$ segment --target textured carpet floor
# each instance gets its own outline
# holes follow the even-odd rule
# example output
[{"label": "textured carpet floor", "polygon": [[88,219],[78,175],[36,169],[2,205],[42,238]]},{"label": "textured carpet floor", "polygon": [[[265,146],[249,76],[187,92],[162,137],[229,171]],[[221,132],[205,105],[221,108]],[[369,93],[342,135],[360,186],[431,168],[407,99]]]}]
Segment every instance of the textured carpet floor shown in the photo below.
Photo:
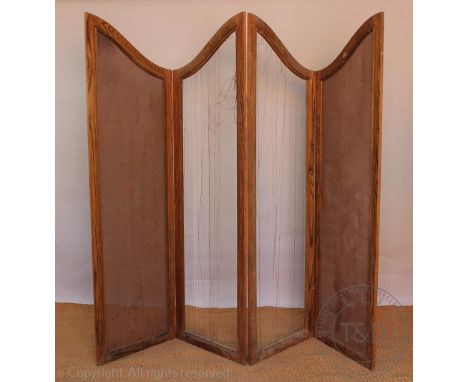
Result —
[{"label": "textured carpet floor", "polygon": [[179,340],[173,340],[150,348],[99,367],[95,363],[94,316],[93,306],[73,304],[56,304],[56,381],[243,381],[275,382],[310,381],[385,381],[400,382],[412,380],[412,307],[378,307],[376,314],[376,330],[377,352],[376,369],[371,372],[315,339],[309,339],[253,366],[242,366]]}]

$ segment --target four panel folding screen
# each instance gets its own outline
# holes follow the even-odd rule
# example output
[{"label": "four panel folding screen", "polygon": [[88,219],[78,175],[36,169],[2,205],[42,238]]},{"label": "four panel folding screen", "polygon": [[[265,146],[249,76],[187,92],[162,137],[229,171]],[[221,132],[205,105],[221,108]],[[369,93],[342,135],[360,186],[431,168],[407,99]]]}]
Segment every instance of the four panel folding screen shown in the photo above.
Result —
[{"label": "four panel folding screen", "polygon": [[176,337],[243,364],[252,364],[313,336],[371,369],[375,361],[373,326],[376,300],[380,179],[383,13],[377,14],[364,23],[336,59],[323,70],[311,71],[297,62],[266,23],[254,15],[243,12],[229,19],[190,63],[177,70],[164,69],[147,60],[112,26],[94,15],[86,14],[86,33],[90,177],[97,359],[100,364]]}]

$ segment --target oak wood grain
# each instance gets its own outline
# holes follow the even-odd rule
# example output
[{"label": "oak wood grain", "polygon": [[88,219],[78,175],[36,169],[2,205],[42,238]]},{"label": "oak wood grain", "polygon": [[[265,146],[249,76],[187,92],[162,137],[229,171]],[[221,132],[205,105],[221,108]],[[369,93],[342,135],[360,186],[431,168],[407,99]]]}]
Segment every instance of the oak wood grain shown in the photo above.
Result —
[{"label": "oak wood grain", "polygon": [[100,187],[99,176],[100,163],[99,158],[99,148],[97,120],[96,51],[97,38],[96,34],[95,19],[90,15],[86,13],[85,18],[86,44],[87,72],[87,100],[88,122],[88,139],[89,173],[90,201],[91,219],[92,252],[95,319],[96,345],[97,364],[103,364],[105,361],[104,342],[104,302],[102,248],[101,223]]},{"label": "oak wood grain", "polygon": [[248,288],[249,284],[248,251],[249,238],[246,221],[249,215],[248,170],[248,140],[246,103],[247,99],[246,75],[247,69],[246,62],[247,58],[245,49],[247,36],[246,32],[247,18],[245,11],[239,19],[236,31],[236,86],[237,116],[237,178],[238,182],[237,203],[237,233],[238,237],[237,254],[237,320],[238,340],[239,362],[243,364],[247,363],[249,354],[248,319]]},{"label": "oak wood grain", "polygon": [[372,121],[371,167],[371,184],[370,233],[371,238],[370,243],[369,282],[372,287],[369,298],[371,302],[369,314],[370,318],[369,322],[370,344],[369,356],[370,360],[369,368],[374,370],[376,359],[375,332],[374,326],[375,321],[375,310],[377,305],[378,279],[379,243],[380,213],[381,177],[382,130],[383,71],[383,50],[384,14],[380,13],[373,17],[374,22],[373,29],[373,70]]},{"label": "oak wood grain", "polygon": [[175,178],[175,265],[176,277],[175,281],[176,297],[176,334],[179,338],[185,329],[185,304],[184,249],[184,208],[183,185],[183,177],[184,173],[183,168],[183,108],[182,85],[182,79],[177,77],[174,72],[172,80],[173,84],[174,136],[174,156]]},{"label": "oak wood grain", "polygon": [[248,339],[249,343],[248,347],[249,351],[248,359],[250,364],[254,364],[257,360],[257,293],[256,276],[257,272],[256,267],[256,80],[256,53],[257,45],[256,22],[256,18],[253,14],[248,14],[247,29],[247,117],[247,142],[246,149],[247,151],[245,168],[247,172],[247,181],[246,196],[248,207],[247,215],[243,221],[246,226],[247,238],[246,249],[248,261]]},{"label": "oak wood grain", "polygon": [[305,242],[306,257],[305,258],[305,291],[304,295],[305,319],[305,327],[310,337],[313,333],[314,323],[314,294],[315,282],[314,271],[315,219],[314,209],[315,201],[315,170],[314,166],[315,162],[314,157],[315,146],[314,131],[314,118],[316,97],[315,86],[317,79],[315,73],[311,78],[307,80],[307,122],[306,131],[307,135],[306,140],[306,219]]}]

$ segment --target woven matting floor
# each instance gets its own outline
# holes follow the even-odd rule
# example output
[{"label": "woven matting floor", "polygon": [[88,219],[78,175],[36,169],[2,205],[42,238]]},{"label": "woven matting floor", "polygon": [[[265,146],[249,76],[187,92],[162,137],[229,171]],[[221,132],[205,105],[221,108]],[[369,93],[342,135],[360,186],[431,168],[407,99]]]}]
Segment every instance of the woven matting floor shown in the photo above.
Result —
[{"label": "woven matting floor", "polygon": [[[234,349],[236,349],[237,343],[237,310],[234,308],[202,308],[186,305],[185,308],[185,329],[191,333]],[[260,307],[257,310],[257,338],[258,342],[257,347],[261,349],[297,332],[301,331],[304,327],[304,309],[294,308]]]},{"label": "woven matting floor", "polygon": [[396,381],[400,382],[412,380],[412,307],[378,307],[376,311],[376,336],[377,348],[376,369],[371,372],[315,339],[309,339],[252,366],[243,366],[184,342],[176,339],[150,348],[99,367],[95,363],[94,310],[92,305],[69,304],[57,303],[56,308],[56,376],[58,381],[243,381],[275,382],[310,381]]}]

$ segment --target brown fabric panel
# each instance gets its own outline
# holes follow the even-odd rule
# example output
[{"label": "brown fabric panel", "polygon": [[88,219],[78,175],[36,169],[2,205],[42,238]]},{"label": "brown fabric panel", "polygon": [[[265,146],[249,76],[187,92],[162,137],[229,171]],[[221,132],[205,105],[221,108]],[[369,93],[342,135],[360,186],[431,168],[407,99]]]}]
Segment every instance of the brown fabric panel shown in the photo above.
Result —
[{"label": "brown fabric panel", "polygon": [[319,296],[320,311],[318,321],[318,335],[327,335],[337,344],[341,344],[368,359],[369,355],[369,342],[364,337],[368,334],[369,314],[369,302],[367,292],[370,258],[369,246],[370,232],[371,167],[372,99],[372,32],[363,40],[349,59],[339,71],[323,82],[322,180],[320,201]]},{"label": "brown fabric panel", "polygon": [[167,270],[166,163],[166,102],[164,81],[149,74],[138,67],[108,38],[98,32],[97,41],[97,105],[99,136],[103,257],[105,348],[106,352],[150,338],[168,330]]}]

